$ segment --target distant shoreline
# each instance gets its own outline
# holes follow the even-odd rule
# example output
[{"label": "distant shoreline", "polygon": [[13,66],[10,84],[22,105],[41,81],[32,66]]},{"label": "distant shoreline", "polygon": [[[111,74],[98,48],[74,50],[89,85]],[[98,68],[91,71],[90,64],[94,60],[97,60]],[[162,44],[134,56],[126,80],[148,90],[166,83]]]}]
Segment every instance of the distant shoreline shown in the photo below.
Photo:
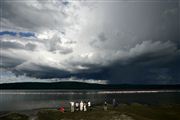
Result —
[{"label": "distant shoreline", "polygon": [[144,84],[146,85],[140,84],[105,84],[97,84],[77,82],[61,82],[49,83],[31,82],[27,82],[23,83],[8,83],[0,84],[0,89],[27,89],[32,90],[37,89],[51,89],[68,90],[180,90],[180,84],[174,85],[150,85]]}]

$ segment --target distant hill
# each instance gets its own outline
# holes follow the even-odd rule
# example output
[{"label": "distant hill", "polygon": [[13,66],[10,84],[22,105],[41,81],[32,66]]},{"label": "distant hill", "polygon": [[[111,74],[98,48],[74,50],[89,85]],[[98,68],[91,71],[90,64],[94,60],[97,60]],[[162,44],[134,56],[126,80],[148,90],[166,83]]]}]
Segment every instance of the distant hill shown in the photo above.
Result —
[{"label": "distant hill", "polygon": [[124,84],[109,84],[105,85],[99,84],[94,84],[78,82],[58,82],[50,83],[32,82],[26,82],[24,83],[8,83],[0,84],[0,89],[75,89],[81,89],[88,90],[86,89],[93,90],[95,89],[100,90],[105,90],[103,89],[112,90],[145,90],[160,89],[176,90],[180,89],[180,85],[142,85]]}]

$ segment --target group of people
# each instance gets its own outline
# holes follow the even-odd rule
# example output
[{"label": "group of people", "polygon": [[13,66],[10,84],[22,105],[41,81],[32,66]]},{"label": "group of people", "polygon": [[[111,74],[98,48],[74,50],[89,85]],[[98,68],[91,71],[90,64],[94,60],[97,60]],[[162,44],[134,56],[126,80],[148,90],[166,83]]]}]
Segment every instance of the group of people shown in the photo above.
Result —
[{"label": "group of people", "polygon": [[70,102],[70,110],[71,112],[80,111],[86,111],[91,110],[91,102],[90,101],[86,102],[81,101],[80,103],[78,102]]},{"label": "group of people", "polygon": [[[70,104],[70,110],[71,112],[80,111],[85,111],[83,112],[87,111],[91,111],[92,107],[91,102],[90,101],[86,102],[81,101],[79,102],[75,102],[71,101]],[[114,109],[117,105],[118,105],[116,99],[113,99],[112,104]],[[106,101],[104,101],[104,110],[107,111],[108,109],[108,105]],[[58,111],[64,112],[64,107],[61,107],[57,109],[60,110]]]}]

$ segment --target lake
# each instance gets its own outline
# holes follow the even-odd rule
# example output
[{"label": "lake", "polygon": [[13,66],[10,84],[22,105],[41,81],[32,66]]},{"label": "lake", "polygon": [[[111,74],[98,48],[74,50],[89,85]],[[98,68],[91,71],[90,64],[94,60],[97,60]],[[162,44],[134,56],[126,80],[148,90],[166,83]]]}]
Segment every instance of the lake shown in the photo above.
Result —
[{"label": "lake", "polygon": [[0,111],[9,111],[28,110],[44,108],[57,108],[61,106],[67,107],[69,106],[69,102],[72,101],[78,102],[82,100],[86,101],[90,100],[91,101],[93,105],[98,105],[103,104],[105,100],[109,103],[112,103],[112,99],[116,98],[116,101],[120,104],[126,104],[137,103],[154,105],[169,104],[180,104],[180,91],[176,90],[177,91],[168,90],[164,90],[144,91],[116,91],[90,90],[1,90],[0,93]]}]

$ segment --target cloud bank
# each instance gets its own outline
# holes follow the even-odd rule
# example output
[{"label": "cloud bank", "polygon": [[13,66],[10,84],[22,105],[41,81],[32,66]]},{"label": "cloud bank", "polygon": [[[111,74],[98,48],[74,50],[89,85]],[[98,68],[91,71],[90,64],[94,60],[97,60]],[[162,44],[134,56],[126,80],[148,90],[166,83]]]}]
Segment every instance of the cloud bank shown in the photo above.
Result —
[{"label": "cloud bank", "polygon": [[[21,75],[25,74],[34,81],[34,77],[38,81],[41,79],[48,81],[55,78],[62,79],[69,79],[73,77],[78,79],[107,80],[111,83],[152,83],[164,84],[169,83],[180,83],[180,69],[178,61],[180,59],[179,24],[179,1],[175,0],[171,2],[165,0],[153,1],[149,0],[145,2],[140,0],[134,1],[106,1],[97,2],[93,1],[58,1],[54,0],[50,1],[33,0],[25,1],[4,1],[1,2],[1,29],[0,33],[1,55],[0,53],[1,60],[0,64],[2,69],[7,69],[17,75]],[[1,83],[8,82],[4,77]],[[6,73],[1,71],[2,75]]]}]

